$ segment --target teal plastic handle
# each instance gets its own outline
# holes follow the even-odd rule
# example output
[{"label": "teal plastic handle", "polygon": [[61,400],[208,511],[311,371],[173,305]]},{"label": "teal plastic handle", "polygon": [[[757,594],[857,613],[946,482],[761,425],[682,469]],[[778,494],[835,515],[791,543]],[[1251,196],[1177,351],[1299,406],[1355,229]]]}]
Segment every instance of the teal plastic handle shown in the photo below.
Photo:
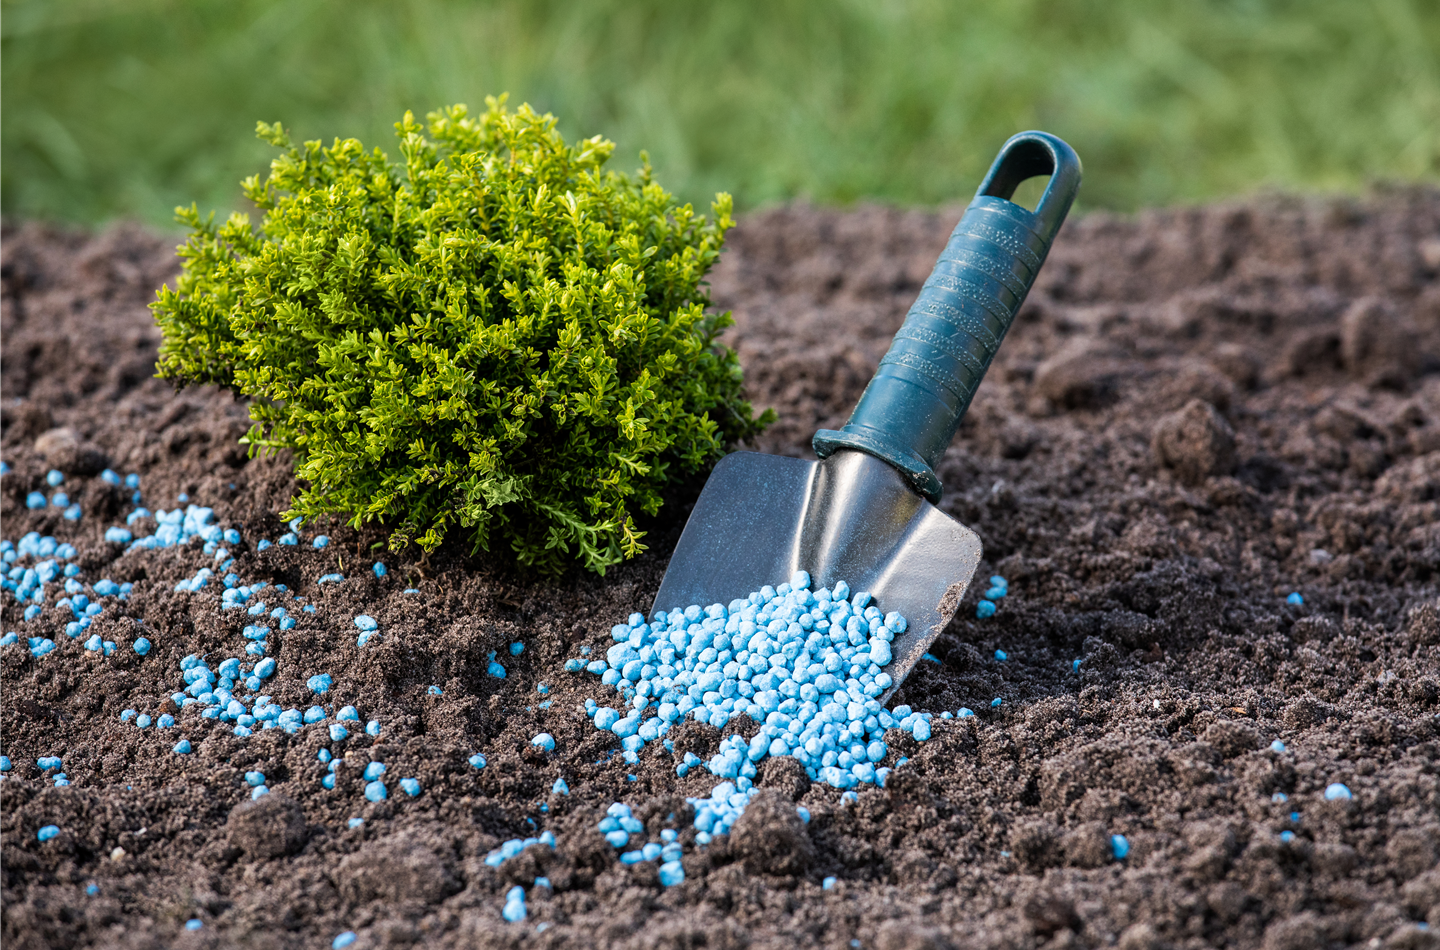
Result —
[{"label": "teal plastic handle", "polygon": [[[943,488],[934,468],[947,448],[991,362],[1034,281],[1069,210],[1081,182],[1082,168],[1077,154],[1061,139],[1040,131],[1019,133],[1006,142],[966,211],[843,430],[818,430],[812,444],[821,459],[848,448],[879,457],[902,472],[920,494],[937,503]],[[1051,178],[1034,213],[1009,200],[1020,182],[1046,174]]]}]

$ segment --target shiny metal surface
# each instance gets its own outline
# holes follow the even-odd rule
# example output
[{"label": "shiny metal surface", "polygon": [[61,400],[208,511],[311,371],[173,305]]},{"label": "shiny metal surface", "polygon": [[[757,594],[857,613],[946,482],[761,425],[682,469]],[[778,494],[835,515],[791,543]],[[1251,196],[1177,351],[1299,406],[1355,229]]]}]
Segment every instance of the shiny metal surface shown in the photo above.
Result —
[{"label": "shiny metal surface", "polygon": [[882,611],[899,610],[911,624],[892,644],[893,662],[885,668],[896,684],[881,698],[887,700],[952,617],[979,562],[982,545],[975,534],[914,492],[901,474],[885,462],[862,452],[840,451],[819,462],[744,452],[733,453],[718,463],[692,513],[673,556],[652,610],[730,602],[767,584],[778,585],[799,569],[810,572],[813,586],[831,586],[844,579],[854,591],[870,591]]}]

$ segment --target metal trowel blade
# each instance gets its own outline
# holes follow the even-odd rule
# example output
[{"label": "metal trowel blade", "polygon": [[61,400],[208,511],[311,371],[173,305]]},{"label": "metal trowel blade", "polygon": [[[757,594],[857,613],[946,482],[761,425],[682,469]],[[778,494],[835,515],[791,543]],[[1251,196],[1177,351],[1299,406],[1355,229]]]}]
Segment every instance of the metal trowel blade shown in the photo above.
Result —
[{"label": "metal trowel blade", "polygon": [[886,701],[952,618],[979,563],[982,551],[979,537],[912,490],[902,476],[887,463],[858,451],[840,451],[819,462],[742,451],[730,454],[717,463],[685,527],[653,605],[653,611],[725,603],[788,580],[796,571],[808,571],[815,589],[845,580],[854,592],[869,591],[881,611],[902,613],[910,626],[891,643],[893,660],[886,668],[894,683],[880,699]]}]

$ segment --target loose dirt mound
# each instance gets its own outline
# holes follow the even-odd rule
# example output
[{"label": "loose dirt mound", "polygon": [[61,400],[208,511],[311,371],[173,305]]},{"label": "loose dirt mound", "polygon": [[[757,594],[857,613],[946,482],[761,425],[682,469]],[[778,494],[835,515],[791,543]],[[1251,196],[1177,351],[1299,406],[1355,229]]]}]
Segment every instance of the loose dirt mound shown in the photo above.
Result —
[{"label": "loose dirt mound", "polygon": [[[987,557],[980,574],[1010,580],[997,617],[975,620],[975,592],[896,700],[936,714],[934,738],[896,738],[892,755],[909,755],[884,788],[862,790],[854,804],[800,771],[767,761],[756,781],[766,792],[733,838],[695,847],[682,832],[686,881],[661,889],[653,861],[624,867],[594,828],[611,802],[628,802],[652,833],[685,821],[684,796],[709,794],[704,770],[677,779],[672,758],[610,757],[614,746],[574,711],[606,691],[591,676],[562,673],[582,645],[607,645],[610,625],[647,607],[687,512],[678,496],[651,528],[651,553],[605,577],[526,578],[449,550],[427,561],[382,554],[377,533],[308,525],[301,545],[256,548],[286,531],[278,518],[292,489],[283,459],[246,460],[246,410],[221,392],[173,392],[149,377],[158,340],[144,305],[176,268],[170,243],[129,227],[94,235],[31,226],[4,229],[3,457],[12,469],[0,479],[5,538],[36,531],[71,542],[86,585],[107,578],[134,583],[128,601],[111,598],[90,629],[119,647],[111,657],[67,637],[55,603],[27,622],[12,595],[3,595],[3,936],[7,946],[327,946],[339,932],[358,933],[355,946],[952,947],[1432,947],[1440,930],[1440,192],[1377,194],[1364,201],[1276,201],[1145,214],[1133,219],[1093,215],[1069,223],[941,468],[946,509],[981,534]],[[749,216],[714,276],[714,295],[738,319],[729,339],[740,351],[755,404],[779,410],[762,451],[804,455],[816,427],[839,427],[889,342],[959,214],[789,208]],[[104,529],[123,522],[131,490],[103,483],[100,468],[141,473],[145,505],[174,506],[181,492],[243,533],[229,546],[238,576],[280,584],[318,608],[271,636],[279,671],[265,688],[283,708],[320,702],[306,678],[328,672],[327,705],[352,704],[382,732],[331,743],[322,726],[235,735],[186,708],[172,729],[129,723],[125,709],[159,717],[181,685],[179,663],[188,654],[240,653],[246,610],[219,610],[219,578],[197,593],[174,591],[209,560],[197,546],[124,553]],[[64,489],[85,514],[69,522],[58,508],[26,508],[52,466],[66,471]],[[484,857],[503,840],[551,831],[555,848],[534,846],[496,869]],[[676,751],[712,752],[720,735],[696,726],[675,735]],[[371,803],[359,771],[380,760],[391,798]],[[501,906],[515,884],[528,888],[528,920],[507,924]],[[367,613],[379,622],[380,641],[358,648],[352,617]],[[70,787],[52,788],[36,759],[62,755]],[[262,770],[273,793],[254,807],[244,773]],[[328,791],[317,749],[333,748],[343,761]],[[26,637],[49,637],[58,645],[36,660]],[[809,825],[784,818],[785,800],[810,811]],[[129,647],[141,631],[155,644],[141,659]],[[529,745],[537,731],[557,740],[553,754]],[[488,675],[492,650],[509,669],[504,681]],[[1345,783],[1351,800],[1325,800],[1330,783]],[[1129,856],[1115,860],[1111,835],[1125,835]],[[942,720],[940,712],[973,707],[975,718]],[[323,551],[308,539],[323,527],[334,540]],[[398,779],[415,777],[424,791],[405,796]],[[60,835],[41,843],[37,830],[57,825]]]}]

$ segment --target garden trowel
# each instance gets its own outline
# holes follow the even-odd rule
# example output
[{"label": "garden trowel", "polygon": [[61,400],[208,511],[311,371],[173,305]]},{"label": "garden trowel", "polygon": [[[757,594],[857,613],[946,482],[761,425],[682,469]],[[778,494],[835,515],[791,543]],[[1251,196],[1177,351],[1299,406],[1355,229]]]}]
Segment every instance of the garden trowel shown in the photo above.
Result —
[{"label": "garden trowel", "polygon": [[[982,557],[980,538],[936,507],[943,491],[935,470],[1045,259],[1081,182],[1081,163],[1072,149],[1057,137],[1032,130],[1006,141],[842,431],[819,430],[812,441],[819,462],[743,451],[727,455],[715,467],[690,516],[655,599],[654,610],[728,602],[806,570],[817,588],[845,580],[854,592],[868,591],[883,612],[899,611],[910,625],[893,639],[890,696],[952,618]],[[1009,200],[1022,181],[1047,174],[1050,180],[1034,212]]]}]

